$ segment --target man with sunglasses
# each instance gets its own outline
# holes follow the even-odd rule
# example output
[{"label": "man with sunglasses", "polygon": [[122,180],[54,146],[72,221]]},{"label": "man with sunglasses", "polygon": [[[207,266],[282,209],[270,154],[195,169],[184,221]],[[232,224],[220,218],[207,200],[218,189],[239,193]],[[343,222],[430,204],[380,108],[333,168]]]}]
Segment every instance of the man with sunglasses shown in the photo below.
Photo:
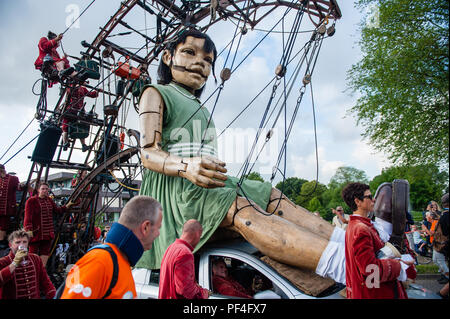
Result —
[{"label": "man with sunglasses", "polygon": [[332,224],[332,225],[340,228],[344,230],[347,228],[349,219],[349,215],[344,213],[344,210],[342,206],[337,206],[336,209],[332,209],[332,212],[336,215],[333,217]]},{"label": "man with sunglasses", "polygon": [[377,258],[378,252],[386,246],[368,217],[369,213],[374,210],[374,200],[368,185],[360,183],[350,183],[342,190],[342,196],[346,204],[352,209],[353,213],[350,217],[346,233],[345,244],[347,299],[406,299],[407,295],[401,283],[397,278],[403,273],[401,261],[397,259],[389,258]]}]

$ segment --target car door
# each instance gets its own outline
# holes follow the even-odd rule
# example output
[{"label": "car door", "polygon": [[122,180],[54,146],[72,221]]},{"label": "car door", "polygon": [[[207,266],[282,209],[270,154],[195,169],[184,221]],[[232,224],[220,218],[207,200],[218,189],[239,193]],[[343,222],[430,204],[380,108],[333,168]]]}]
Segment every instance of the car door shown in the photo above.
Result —
[{"label": "car door", "polygon": [[[296,290],[289,282],[280,276],[268,266],[256,258],[250,255],[240,251],[235,251],[224,249],[219,249],[215,250],[209,250],[202,254],[200,261],[199,283],[203,287],[213,291],[211,298],[236,298],[235,296],[225,295],[221,294],[214,286],[213,281],[213,269],[212,265],[214,260],[221,258],[225,260],[229,269],[233,282],[238,282],[241,287],[253,293],[251,295],[255,298],[262,296],[262,298],[269,298],[286,299],[295,298]],[[258,287],[254,284],[258,277],[262,279],[265,285],[261,287],[265,293],[261,295],[262,291],[257,291]],[[255,296],[256,291],[260,293]]]},{"label": "car door", "polygon": [[159,290],[159,270],[151,270],[143,268],[135,268],[132,272],[135,283],[136,291],[138,299],[157,299]]}]

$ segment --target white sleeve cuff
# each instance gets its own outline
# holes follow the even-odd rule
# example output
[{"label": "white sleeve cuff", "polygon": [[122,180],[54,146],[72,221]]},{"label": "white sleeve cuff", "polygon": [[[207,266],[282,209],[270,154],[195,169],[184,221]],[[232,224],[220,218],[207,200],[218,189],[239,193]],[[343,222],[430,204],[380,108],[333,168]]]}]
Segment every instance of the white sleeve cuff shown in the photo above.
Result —
[{"label": "white sleeve cuff", "polygon": [[320,259],[315,271],[317,274],[323,277],[328,277],[340,283],[344,284],[346,283],[345,272],[345,244],[336,242],[330,240],[327,246],[323,252]]}]

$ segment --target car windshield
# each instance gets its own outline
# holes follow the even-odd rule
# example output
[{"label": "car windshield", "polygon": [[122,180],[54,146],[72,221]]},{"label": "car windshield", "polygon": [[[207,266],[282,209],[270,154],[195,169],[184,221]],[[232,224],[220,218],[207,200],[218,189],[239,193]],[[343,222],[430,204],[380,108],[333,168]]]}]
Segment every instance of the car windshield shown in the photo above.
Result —
[{"label": "car windshield", "polygon": [[273,282],[262,273],[250,265],[236,258],[224,257],[217,255],[211,255],[209,260],[211,272],[210,275],[210,284],[214,293],[230,297],[245,298],[251,298],[256,294],[265,291],[271,291],[275,293],[278,298],[287,298],[283,291]]}]

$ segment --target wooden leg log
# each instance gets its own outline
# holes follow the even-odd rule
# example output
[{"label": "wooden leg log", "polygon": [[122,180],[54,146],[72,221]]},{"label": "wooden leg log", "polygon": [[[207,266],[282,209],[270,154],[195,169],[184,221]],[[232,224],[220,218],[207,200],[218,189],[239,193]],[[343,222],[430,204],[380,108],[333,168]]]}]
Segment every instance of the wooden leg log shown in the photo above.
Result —
[{"label": "wooden leg log", "polygon": [[[313,214],[304,208],[293,203],[283,194],[277,189],[273,188],[271,195],[270,202],[267,208],[267,211],[276,215],[308,230],[313,233],[329,240],[334,230],[334,226],[333,226],[325,220]],[[280,195],[282,199],[280,200]]]},{"label": "wooden leg log", "polygon": [[230,208],[227,215],[221,225],[221,227],[227,227],[239,233],[249,242],[264,254],[277,261],[294,266],[308,269],[315,270],[322,254],[328,244],[328,240],[304,228],[274,214],[268,215],[263,215],[264,210],[258,207],[253,203],[254,206],[249,205],[249,200],[239,197]]}]

